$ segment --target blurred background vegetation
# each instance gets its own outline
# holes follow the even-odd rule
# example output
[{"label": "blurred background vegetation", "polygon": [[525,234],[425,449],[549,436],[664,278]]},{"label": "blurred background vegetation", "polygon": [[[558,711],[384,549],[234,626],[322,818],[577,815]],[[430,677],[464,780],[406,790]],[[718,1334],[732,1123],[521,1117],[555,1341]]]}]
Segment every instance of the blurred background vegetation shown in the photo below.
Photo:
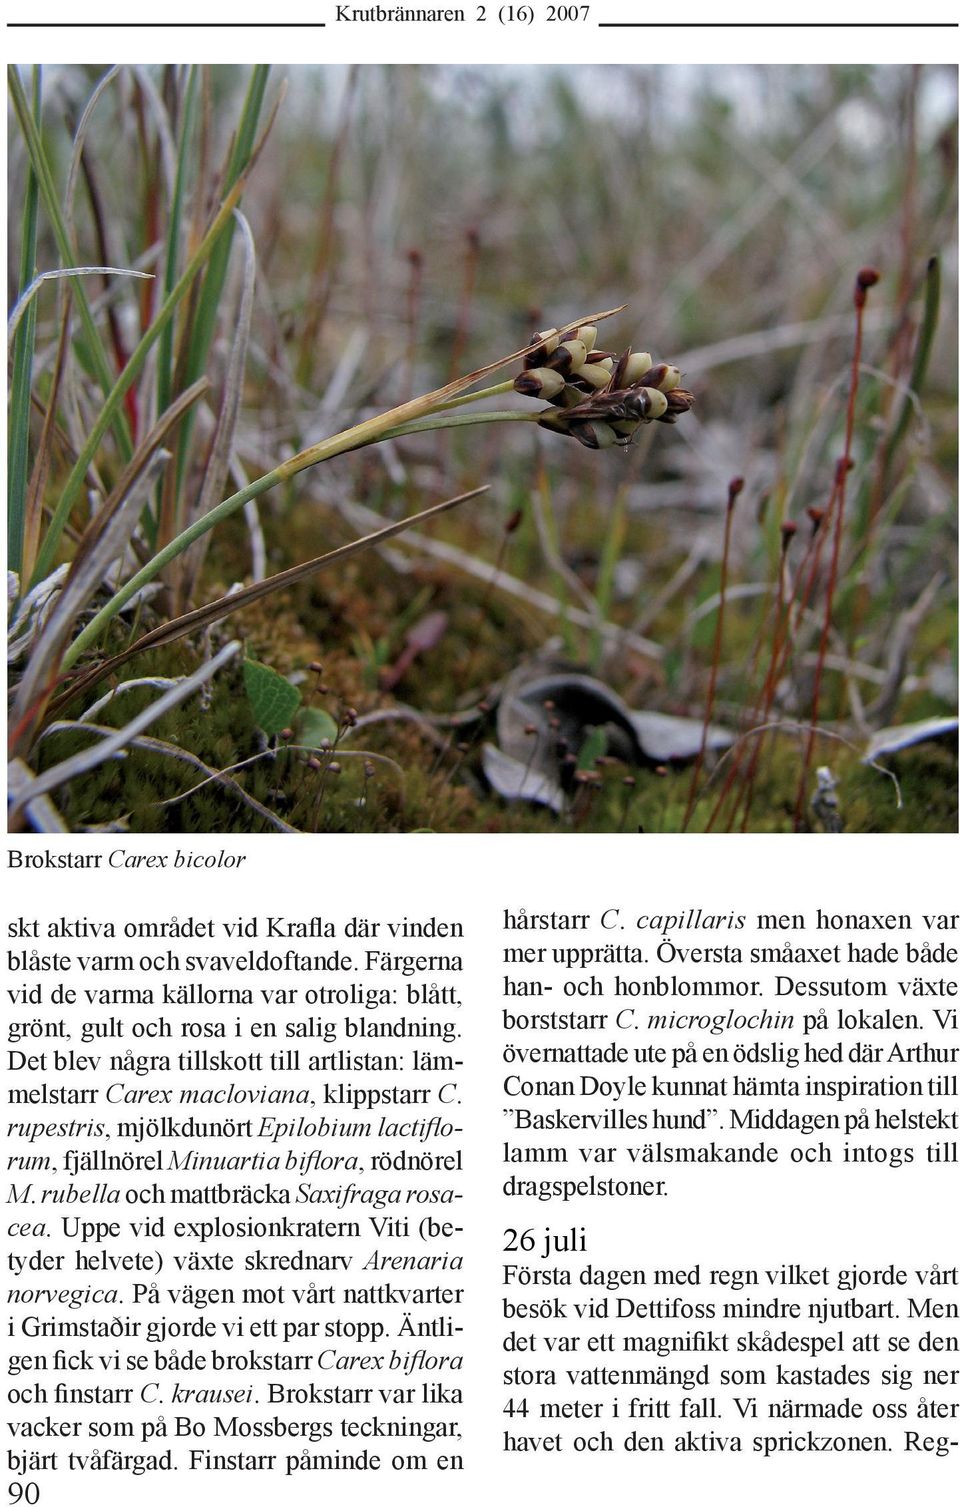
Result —
[{"label": "blurred background vegetation", "polygon": [[[95,712],[98,724],[119,727],[234,635],[247,656],[296,686],[284,739],[238,660],[150,728],[154,739],[57,784],[54,813],[68,828],[187,831],[334,830],[956,830],[956,707],[956,73],[948,67],[293,68],[264,75],[254,113],[247,70],[119,69],[83,118],[102,73],[75,67],[43,70],[39,134],[59,194],[74,173],[72,237],[77,262],[161,273],[172,245],[181,271],[232,178],[228,165],[246,126],[256,135],[286,88],[241,200],[257,258],[252,313],[222,496],[313,442],[523,346],[533,331],[626,303],[599,335],[605,349],[641,348],[678,365],[698,404],[675,428],[652,424],[628,450],[594,453],[529,424],[473,427],[389,441],[300,474],[218,529],[130,615],[115,619],[99,649],[113,654],[154,623],[478,484],[491,490],[448,515],[196,634],[138,656],[117,677],[145,682]],[[141,528],[139,560],[156,544],[165,505],[182,523],[198,505],[230,379],[245,267],[235,235],[200,338],[208,262],[123,400],[133,444],[188,382],[205,375],[210,388],[164,442],[171,456]],[[80,322],[52,281],[33,300],[26,456],[42,521],[50,517],[103,399]],[[881,273],[867,303],[838,588],[824,633],[828,546],[819,557],[807,508],[827,509],[844,430],[854,336],[854,281],[864,265]],[[163,280],[82,279],[113,379],[158,314]],[[59,707],[25,749],[32,774],[88,748],[91,738],[64,723],[107,692],[109,681]],[[16,121],[10,130],[10,304],[24,288],[29,155]],[[124,463],[114,430],[107,432],[55,554],[64,561]],[[35,217],[37,271],[68,265],[41,201]],[[728,483],[743,476],[723,565]],[[701,760],[700,728],[710,701],[717,730]],[[812,709],[821,728],[803,776]],[[833,795],[810,802],[821,765]],[[650,730],[648,712],[690,720]],[[784,564],[784,522],[798,525]]]}]

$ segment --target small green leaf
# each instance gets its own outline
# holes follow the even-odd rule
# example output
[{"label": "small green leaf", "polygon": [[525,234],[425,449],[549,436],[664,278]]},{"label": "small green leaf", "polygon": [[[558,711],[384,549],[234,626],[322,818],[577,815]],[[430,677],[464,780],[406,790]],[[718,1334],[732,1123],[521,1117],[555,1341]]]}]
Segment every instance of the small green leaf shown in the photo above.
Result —
[{"label": "small green leaf", "polygon": [[607,734],[604,727],[588,727],[578,755],[577,766],[578,770],[590,770],[594,768],[596,759],[606,754],[608,743]]},{"label": "small green leaf", "polygon": [[244,663],[244,685],[258,726],[267,734],[275,734],[290,726],[301,700],[301,692],[276,671],[266,665],[248,658]]},{"label": "small green leaf", "polygon": [[295,725],[295,741],[299,744],[317,750],[325,739],[332,743],[336,741],[338,731],[336,722],[328,712],[320,708],[304,707],[299,712]]}]

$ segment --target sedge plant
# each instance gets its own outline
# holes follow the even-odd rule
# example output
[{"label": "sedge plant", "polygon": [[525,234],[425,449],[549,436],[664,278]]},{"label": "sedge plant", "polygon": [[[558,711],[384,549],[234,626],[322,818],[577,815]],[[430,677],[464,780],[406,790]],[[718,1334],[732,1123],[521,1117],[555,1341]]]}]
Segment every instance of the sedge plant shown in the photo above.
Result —
[{"label": "sedge plant", "polygon": [[[426,431],[533,422],[590,450],[629,446],[643,424],[674,424],[693,402],[677,368],[630,349],[618,354],[598,348],[598,324],[619,310],[606,310],[539,333],[520,349],[299,450],[222,498],[232,456],[250,323],[255,265],[253,238],[239,206],[276,117],[277,101],[262,124],[267,70],[254,68],[226,160],[216,175],[220,199],[205,223],[187,224],[188,141],[209,129],[204,74],[193,69],[169,83],[177,98],[179,150],[167,139],[172,185],[166,233],[144,272],[156,268],[154,293],[140,303],[141,335],[118,369],[116,343],[104,336],[101,317],[116,295],[110,278],[98,304],[86,295],[75,225],[74,200],[89,118],[124,81],[116,70],[101,79],[73,141],[69,192],[61,197],[42,129],[41,78],[34,72],[32,104],[16,69],[10,71],[10,92],[28,164],[21,280],[29,308],[16,310],[11,417],[11,563],[19,568],[21,605],[38,593],[55,604],[34,644],[14,697],[10,745],[26,756],[46,718],[145,649],[183,636],[476,495],[476,489],[206,604],[174,613],[110,659],[99,658],[106,631],[132,603],[143,604],[147,588],[163,585],[168,603],[184,605],[185,564],[210,532],[311,467],[382,442]],[[70,295],[61,299],[61,356],[39,393],[31,387],[39,209],[44,209]],[[226,377],[201,468],[197,466],[196,422],[209,401],[209,355],[227,303],[228,274],[236,252],[241,286]],[[50,479],[52,446],[72,367],[93,379],[84,387],[90,422],[74,443],[67,478],[54,489]],[[156,416],[150,425],[142,406],[127,401],[149,368]],[[45,416],[33,473],[44,485],[27,485],[33,408]],[[543,401],[537,409],[474,406],[509,393]],[[519,360],[521,374],[482,388],[482,379]],[[147,79],[135,74],[131,84],[141,110],[150,99]],[[65,555],[72,562],[65,580],[46,592]],[[147,190],[154,219],[159,185],[151,178]],[[93,498],[93,520],[84,526],[80,505]],[[65,331],[73,330],[69,299],[77,319],[72,351]],[[116,577],[116,561],[134,560]],[[113,572],[113,590],[102,591]]]}]

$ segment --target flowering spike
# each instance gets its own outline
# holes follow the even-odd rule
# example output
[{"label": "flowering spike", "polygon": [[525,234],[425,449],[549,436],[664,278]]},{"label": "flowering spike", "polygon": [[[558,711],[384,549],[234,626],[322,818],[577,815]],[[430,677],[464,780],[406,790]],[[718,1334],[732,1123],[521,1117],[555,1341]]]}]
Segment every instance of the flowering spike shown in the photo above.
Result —
[{"label": "flowering spike", "polygon": [[673,425],[694,403],[694,395],[680,386],[681,373],[678,367],[662,362],[655,364],[649,352],[627,349],[618,356],[596,348],[597,330],[593,323],[543,331],[532,338],[533,349],[523,357],[525,370],[515,379],[514,388],[523,395],[545,399],[550,404],[537,417],[542,427],[569,436],[590,449],[630,445],[640,425],[656,421]]}]

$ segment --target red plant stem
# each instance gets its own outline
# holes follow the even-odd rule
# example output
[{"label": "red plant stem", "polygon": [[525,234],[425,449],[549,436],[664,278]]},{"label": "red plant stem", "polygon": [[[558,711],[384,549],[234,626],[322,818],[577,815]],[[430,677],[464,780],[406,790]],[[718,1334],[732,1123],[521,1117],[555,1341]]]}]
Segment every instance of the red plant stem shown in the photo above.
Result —
[{"label": "red plant stem", "polygon": [[[792,656],[797,628],[802,622],[818,572],[824,537],[818,523],[800,563],[791,593],[782,616],[778,610],[774,642],[769,665],[760,696],[753,707],[753,724],[762,728],[770,719],[771,709],[777,686]],[[746,810],[740,830],[744,830],[752,803],[755,779],[766,734],[761,730],[754,741],[742,789],[736,801],[727,826],[730,831],[736,820],[741,800],[746,796]],[[783,573],[786,549],[781,561],[781,580],[778,592],[778,604],[783,602]],[[794,612],[808,563],[809,567],[798,611]],[[826,514],[834,507],[836,492],[834,483]],[[785,548],[789,545],[789,539],[784,539]],[[797,625],[791,634],[791,623]]]},{"label": "red plant stem", "polygon": [[863,336],[863,316],[868,288],[876,283],[879,275],[871,268],[864,268],[858,274],[854,297],[856,324],[846,419],[844,449],[838,472],[833,544],[825,600],[823,625],[819,644],[810,715],[810,725],[798,787],[794,816],[794,830],[799,831],[802,822],[808,779],[817,729],[824,665],[832,620],[833,603],[837,583],[843,526],[847,475],[852,466],[851,453]]},{"label": "red plant stem", "polygon": [[461,363],[469,335],[473,297],[480,252],[480,235],[473,226],[466,231],[466,250],[463,269],[463,278],[457,322],[451,350],[449,377],[451,382],[461,369]]},{"label": "red plant stem", "polygon": [[[901,200],[900,235],[900,261],[896,293],[896,320],[888,358],[890,374],[895,381],[906,379],[910,368],[910,355],[916,330],[910,307],[916,289],[913,272],[916,213],[917,146],[916,111],[919,65],[914,65],[906,98],[904,179]],[[871,487],[864,535],[860,548],[861,557],[869,559],[879,514],[884,502],[884,487],[894,429],[891,419],[896,394],[892,384],[884,386],[880,396],[883,436],[876,450],[873,482]],[[869,598],[869,590],[865,583],[859,588],[852,612],[851,639],[855,641]]]},{"label": "red plant stem", "polygon": [[[809,543],[798,573],[797,583],[788,605],[785,625],[788,629],[792,619],[795,631],[782,643],[782,654],[776,670],[777,679],[786,672],[791,662],[796,645],[796,636],[805,616],[819,576],[821,559],[826,532],[819,524]],[[821,522],[830,518],[836,494],[832,491],[827,510],[821,516]],[[801,596],[799,588],[801,574],[809,561],[809,569]],[[800,596],[799,606],[794,613],[798,596]]]},{"label": "red plant stem", "polygon": [[412,396],[418,336],[423,273],[421,252],[416,248],[411,248],[407,253],[409,272],[406,300],[407,348],[406,357],[406,394],[408,398]]},{"label": "red plant stem", "polygon": [[[753,726],[765,724],[773,697],[781,650],[786,552],[782,549],[778,572],[778,583],[773,616],[773,634],[770,657],[758,697],[754,704],[750,721]],[[747,797],[746,811],[744,821],[749,813],[754,783],[764,736],[762,732],[755,737],[742,789],[736,799],[727,824],[727,831],[731,830],[735,822],[745,793]]]},{"label": "red plant stem", "polygon": [[[774,630],[770,661],[762,692],[762,704],[759,720],[761,727],[766,723],[777,682],[777,669],[781,658],[784,639],[784,607],[787,552],[797,525],[790,522],[788,533],[784,524],[778,573],[778,580],[774,618]],[[753,799],[761,748],[765,735],[762,731],[756,737],[744,783],[744,812],[741,824],[741,831],[746,831]],[[730,827],[736,819],[739,798],[731,817]]]},{"label": "red plant stem", "polygon": [[708,740],[718,673],[727,585],[732,519],[735,502],[744,485],[743,478],[735,477],[729,484],[725,518],[718,608],[715,627],[711,668],[700,745],[691,781],[684,817],[682,830],[686,831],[693,811]]},{"label": "red plant stem", "polygon": [[[477,606],[477,613],[481,622],[486,616],[489,603],[504,566],[507,551],[511,538],[522,521],[522,511],[517,509],[509,516],[504,525],[493,569]],[[479,637],[475,637],[471,653],[462,672],[462,682],[465,686],[470,684],[481,652]]]},{"label": "red plant stem", "polygon": [[[766,720],[772,700],[773,692],[793,645],[793,640],[789,633],[804,571],[809,563],[809,568],[798,611],[795,618],[797,623],[802,622],[818,572],[825,532],[822,526],[824,519],[831,515],[836,495],[835,479],[826,509],[822,514],[812,509],[817,526],[801,561],[787,607],[784,622],[784,635],[778,648],[775,644],[764,682],[752,708],[751,722],[755,725]],[[705,829],[709,833],[718,819],[741,767],[745,745],[741,743],[734,751],[730,767]],[[735,821],[739,803],[739,797],[731,815],[729,825]]]},{"label": "red plant stem", "polygon": [[[749,717],[749,727],[754,728],[767,720],[767,712],[773,699],[773,686],[776,686],[776,672],[781,644],[781,615],[784,602],[784,556],[781,555],[773,616],[773,642],[770,648],[770,662]],[[726,830],[730,831],[737,817],[744,791],[754,780],[760,755],[757,751],[757,743],[763,743],[764,735],[762,731],[754,741],[754,753],[743,776],[744,782],[726,822]],[[709,833],[738,774],[744,751],[744,743],[737,747],[717,803],[710,815],[707,827]]]},{"label": "red plant stem", "polygon": [[[772,606],[769,593],[765,593],[765,604],[762,617],[755,636],[750,656],[750,660],[745,682],[747,688],[754,685],[759,666],[762,649],[767,640],[768,633],[771,624]],[[773,616],[773,625],[776,626],[776,618]]]}]

